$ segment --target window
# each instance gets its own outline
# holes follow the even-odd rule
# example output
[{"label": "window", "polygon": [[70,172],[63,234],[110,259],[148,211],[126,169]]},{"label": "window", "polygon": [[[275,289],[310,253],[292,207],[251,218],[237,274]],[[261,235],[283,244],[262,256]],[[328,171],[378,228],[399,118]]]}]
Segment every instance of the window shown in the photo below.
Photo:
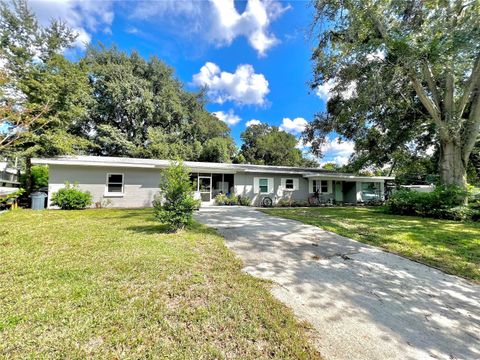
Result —
[{"label": "window", "polygon": [[107,191],[105,191],[109,194],[123,194],[123,174],[107,174]]},{"label": "window", "polygon": [[326,180],[313,180],[312,183],[313,187],[312,188],[312,192],[318,191],[321,193],[328,193],[328,181]]},{"label": "window", "polygon": [[259,188],[261,193],[268,193],[268,179],[264,178],[260,178],[262,179],[259,179]]},{"label": "window", "polygon": [[285,189],[290,190],[294,190],[294,180],[292,179],[285,179]]}]

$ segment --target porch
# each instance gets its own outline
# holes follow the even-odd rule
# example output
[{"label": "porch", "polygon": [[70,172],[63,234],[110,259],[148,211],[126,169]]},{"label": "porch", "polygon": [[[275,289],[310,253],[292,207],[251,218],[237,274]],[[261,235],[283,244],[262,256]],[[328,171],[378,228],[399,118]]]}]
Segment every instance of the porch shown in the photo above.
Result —
[{"label": "porch", "polygon": [[202,205],[213,205],[215,197],[220,193],[228,194],[234,192],[234,173],[205,173],[207,172],[197,173],[194,172],[189,175],[195,192],[195,198],[201,201]]},{"label": "porch", "polygon": [[364,177],[344,176],[327,177],[324,175],[308,176],[309,184],[309,193],[313,194],[318,191],[320,203],[331,204],[335,203],[340,204],[351,204],[375,202],[384,200],[384,184],[383,180],[379,180],[373,181]]}]

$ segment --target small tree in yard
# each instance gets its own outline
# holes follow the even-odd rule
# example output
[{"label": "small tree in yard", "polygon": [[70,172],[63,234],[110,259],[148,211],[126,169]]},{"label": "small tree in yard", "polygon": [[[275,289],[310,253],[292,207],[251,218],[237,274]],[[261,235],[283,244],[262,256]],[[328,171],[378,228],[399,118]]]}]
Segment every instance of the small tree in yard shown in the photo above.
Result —
[{"label": "small tree in yard", "polygon": [[193,211],[199,206],[198,201],[193,198],[193,189],[188,170],[182,162],[173,162],[166,170],[162,171],[160,187],[160,192],[154,201],[155,216],[161,222],[166,224],[170,231],[174,232],[183,228],[190,223],[192,219]]}]

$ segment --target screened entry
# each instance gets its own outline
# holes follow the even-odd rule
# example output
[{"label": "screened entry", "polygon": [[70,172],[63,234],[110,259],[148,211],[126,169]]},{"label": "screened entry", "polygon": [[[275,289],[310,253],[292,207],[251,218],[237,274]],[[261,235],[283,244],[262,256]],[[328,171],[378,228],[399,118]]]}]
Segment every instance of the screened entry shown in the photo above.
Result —
[{"label": "screened entry", "polygon": [[234,174],[214,173],[191,173],[190,176],[197,198],[199,198],[204,205],[213,204],[214,199],[217,195],[222,193],[227,194],[233,193],[234,181]]}]

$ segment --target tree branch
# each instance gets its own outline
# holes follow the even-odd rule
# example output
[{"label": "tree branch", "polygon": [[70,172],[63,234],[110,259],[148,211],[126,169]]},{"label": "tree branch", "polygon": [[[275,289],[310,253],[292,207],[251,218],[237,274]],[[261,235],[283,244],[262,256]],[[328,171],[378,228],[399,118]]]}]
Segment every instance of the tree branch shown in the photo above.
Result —
[{"label": "tree branch", "polygon": [[480,52],[475,61],[470,77],[467,82],[463,95],[459,101],[459,103],[457,107],[458,111],[457,115],[461,118],[462,117],[469,100],[472,95],[472,93],[476,87],[480,87]]},{"label": "tree branch", "polygon": [[422,72],[426,80],[433,99],[436,107],[440,110],[440,98],[438,93],[438,89],[430,67],[426,60],[423,60],[422,65]]},{"label": "tree branch", "polygon": [[439,126],[439,130],[442,131],[444,130],[444,124],[442,121],[441,116],[439,110],[435,105],[433,101],[429,98],[425,90],[419,80],[414,75],[410,74],[409,76],[413,87],[417,95],[437,126]]},{"label": "tree branch", "polygon": [[473,149],[477,140],[477,138],[480,133],[480,91],[477,91],[476,95],[472,104],[468,121],[466,122],[466,126],[463,133],[464,137],[462,152],[463,162],[467,163],[471,152]]},{"label": "tree branch", "polygon": [[454,82],[453,65],[451,59],[446,67],[445,91],[444,94],[445,117],[445,121],[450,122],[454,117]]}]

